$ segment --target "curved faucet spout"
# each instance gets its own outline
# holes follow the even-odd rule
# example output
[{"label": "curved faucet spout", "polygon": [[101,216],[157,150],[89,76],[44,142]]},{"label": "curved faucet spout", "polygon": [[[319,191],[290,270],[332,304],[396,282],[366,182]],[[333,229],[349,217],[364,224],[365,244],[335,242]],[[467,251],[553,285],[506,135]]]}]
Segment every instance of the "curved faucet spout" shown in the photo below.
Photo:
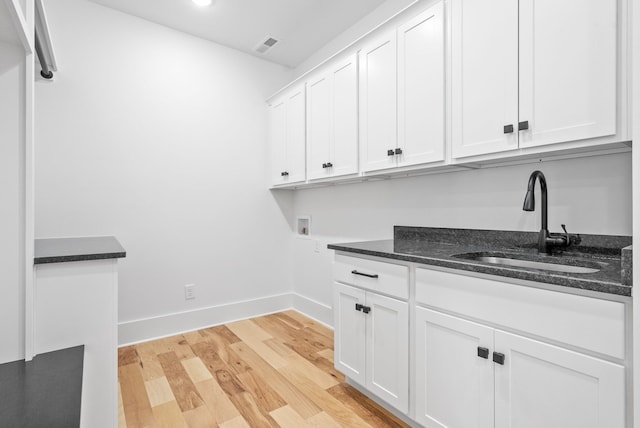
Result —
[{"label": "curved faucet spout", "polygon": [[540,171],[536,169],[530,176],[523,206],[523,211],[534,211],[535,207],[534,189],[536,181],[539,181],[542,195],[541,218],[541,228],[538,239],[538,252],[549,254],[554,248],[567,247],[574,243],[578,244],[580,241],[580,236],[567,233],[565,225],[561,225],[566,233],[564,235],[556,234],[550,234],[548,230],[547,221],[547,184],[544,174]]},{"label": "curved faucet spout", "polygon": [[541,171],[537,170],[532,172],[529,178],[527,190],[523,206],[524,211],[535,211],[535,197],[534,192],[536,180],[540,181],[542,203],[541,212],[541,230],[548,230],[547,198],[547,185],[545,176]]}]

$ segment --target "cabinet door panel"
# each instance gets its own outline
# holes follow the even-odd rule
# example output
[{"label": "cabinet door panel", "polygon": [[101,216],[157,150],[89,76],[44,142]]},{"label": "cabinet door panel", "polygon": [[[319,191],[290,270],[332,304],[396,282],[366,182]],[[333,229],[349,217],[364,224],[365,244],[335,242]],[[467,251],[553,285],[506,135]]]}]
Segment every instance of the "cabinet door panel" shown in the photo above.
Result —
[{"label": "cabinet door panel", "polygon": [[323,75],[309,82],[307,87],[308,107],[307,121],[308,131],[309,162],[308,167],[310,180],[329,176],[331,170],[322,166],[330,161],[331,127],[331,82],[327,76]]},{"label": "cabinet door panel", "polygon": [[445,89],[444,74],[444,45],[443,4],[439,3],[398,28],[398,145],[403,151],[397,166],[411,165],[444,160],[445,137],[444,96]]},{"label": "cabinet door panel", "polygon": [[504,366],[495,366],[496,398],[496,428],[604,428],[625,426],[625,384],[624,367],[619,365],[530,339],[496,330],[495,335],[495,349],[506,355]]},{"label": "cabinet door panel", "polygon": [[[457,158],[503,151],[517,148],[518,120],[518,2],[511,0],[494,0],[490,2],[483,2],[475,0],[453,0],[451,4],[452,21],[452,157]],[[513,125],[515,129],[513,133],[504,133],[504,125]]]},{"label": "cabinet door panel", "polygon": [[281,174],[286,170],[286,142],[285,105],[283,100],[279,100],[270,106],[270,139],[271,161],[271,180],[273,184],[280,184],[284,182],[284,178]]},{"label": "cabinet door panel", "polygon": [[334,364],[337,369],[360,384],[365,385],[365,365],[366,315],[361,311],[356,311],[355,307],[356,303],[365,305],[365,292],[358,289],[340,284],[334,282],[334,296],[333,300],[335,307],[333,308],[334,316]]},{"label": "cabinet door panel", "polygon": [[292,92],[285,103],[286,109],[286,142],[287,146],[286,153],[286,160],[288,175],[286,181],[290,183],[297,182],[301,182],[305,180],[306,164],[305,154],[306,136],[306,122],[305,89],[302,85],[300,88]]},{"label": "cabinet door panel", "polygon": [[388,156],[386,151],[396,148],[396,61],[396,33],[394,31],[362,48],[360,55],[361,95],[363,149],[365,162],[363,168],[366,171],[388,168],[396,166],[396,156]]},{"label": "cabinet door panel", "polygon": [[358,100],[357,57],[354,55],[345,62],[337,66],[332,73],[333,89],[332,113],[333,121],[333,141],[331,158],[333,165],[330,172],[334,176],[358,173]]},{"label": "cabinet door panel", "polygon": [[612,135],[616,134],[616,33],[617,1],[577,0],[520,0],[520,121],[529,121],[529,130],[520,133],[520,147],[532,146]]},{"label": "cabinet door panel", "polygon": [[367,293],[367,306],[372,309],[367,315],[368,319],[367,332],[367,388],[403,413],[408,412],[408,303],[372,293]]},{"label": "cabinet door panel", "polygon": [[478,357],[478,346],[493,351],[493,330],[485,326],[422,308],[416,308],[416,377],[415,382],[416,404],[416,420],[427,427],[469,428],[493,428],[494,418],[493,412],[494,400],[493,364],[490,354],[488,359]]}]

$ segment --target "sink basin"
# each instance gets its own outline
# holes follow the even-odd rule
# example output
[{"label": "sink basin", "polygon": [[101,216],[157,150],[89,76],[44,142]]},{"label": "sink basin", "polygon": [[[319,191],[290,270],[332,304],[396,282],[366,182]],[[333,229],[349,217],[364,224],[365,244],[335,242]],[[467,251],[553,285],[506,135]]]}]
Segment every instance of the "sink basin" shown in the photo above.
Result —
[{"label": "sink basin", "polygon": [[501,254],[497,254],[493,255],[489,253],[467,253],[454,255],[453,257],[462,258],[475,261],[492,264],[506,266],[534,269],[558,272],[580,274],[597,273],[600,269],[598,265],[594,263],[584,262],[577,264],[564,264],[547,261],[541,261],[531,260],[514,256],[508,256]]}]

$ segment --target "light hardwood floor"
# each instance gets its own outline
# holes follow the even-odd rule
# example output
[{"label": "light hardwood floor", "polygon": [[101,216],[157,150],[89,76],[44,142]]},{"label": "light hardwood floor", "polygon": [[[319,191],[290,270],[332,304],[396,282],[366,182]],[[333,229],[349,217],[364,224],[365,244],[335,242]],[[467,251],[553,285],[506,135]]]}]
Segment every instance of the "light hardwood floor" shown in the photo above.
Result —
[{"label": "light hardwood floor", "polygon": [[225,428],[250,427],[407,427],[404,423],[347,384],[333,366],[333,334],[331,330],[294,311],[280,313],[233,323],[119,349],[119,428],[158,427],[218,427]]}]

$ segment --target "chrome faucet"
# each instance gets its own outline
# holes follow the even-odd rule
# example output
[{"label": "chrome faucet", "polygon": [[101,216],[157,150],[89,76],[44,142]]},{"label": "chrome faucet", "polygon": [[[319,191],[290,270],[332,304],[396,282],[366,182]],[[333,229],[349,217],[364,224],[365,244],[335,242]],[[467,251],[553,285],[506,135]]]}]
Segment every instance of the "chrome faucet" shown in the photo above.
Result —
[{"label": "chrome faucet", "polygon": [[565,233],[563,234],[553,234],[549,233],[548,228],[547,193],[547,184],[544,174],[540,171],[536,170],[530,176],[523,206],[524,211],[535,211],[535,202],[534,191],[536,178],[540,183],[542,197],[541,216],[541,229],[539,233],[538,244],[538,252],[543,253],[550,254],[554,248],[563,247],[567,247],[573,244],[579,244],[581,240],[579,235],[572,235],[568,233],[564,224],[561,225]]}]

